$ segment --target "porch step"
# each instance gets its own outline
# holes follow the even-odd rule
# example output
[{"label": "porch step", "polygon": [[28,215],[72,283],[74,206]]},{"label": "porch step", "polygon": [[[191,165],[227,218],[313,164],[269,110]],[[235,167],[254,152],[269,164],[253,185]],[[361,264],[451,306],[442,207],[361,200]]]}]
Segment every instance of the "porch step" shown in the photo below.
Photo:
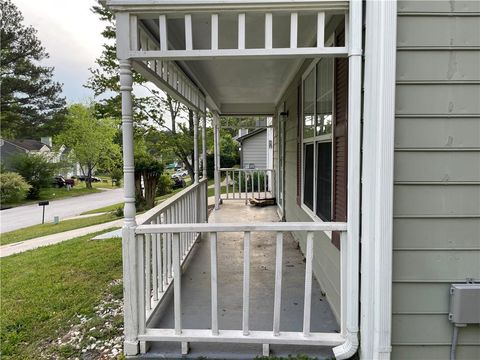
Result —
[{"label": "porch step", "polygon": [[[241,360],[249,360],[262,356],[262,345],[256,344],[235,344],[195,343],[190,343],[190,352],[186,355],[181,355],[180,343],[161,342],[156,343],[151,343],[151,347],[147,354],[138,355],[133,357],[126,357],[129,359],[215,359]],[[289,355],[306,355],[311,358],[315,358],[320,360],[333,359],[333,353],[329,347],[305,346],[277,345],[270,345],[271,354],[272,356],[288,358]]]}]

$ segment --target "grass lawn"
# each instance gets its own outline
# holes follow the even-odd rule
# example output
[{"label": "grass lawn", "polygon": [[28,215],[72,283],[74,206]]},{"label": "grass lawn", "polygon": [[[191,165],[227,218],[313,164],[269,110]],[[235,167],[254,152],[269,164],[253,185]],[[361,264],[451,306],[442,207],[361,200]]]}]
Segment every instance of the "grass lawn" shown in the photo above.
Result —
[{"label": "grass lawn", "polygon": [[2,320],[0,325],[1,357],[12,359],[29,359],[52,358],[48,353],[53,345],[52,341],[67,331],[74,322],[78,321],[78,316],[93,316],[94,307],[104,296],[108,286],[112,281],[122,277],[121,239],[113,239],[98,241],[89,241],[94,235],[89,235],[58,244],[3,258],[0,270],[0,278],[2,286],[0,315]]},{"label": "grass lawn", "polygon": [[32,226],[9,232],[3,233],[0,236],[0,245],[4,245],[34,238],[57,233],[107,222],[119,219],[114,214],[110,213],[97,216],[79,219],[75,219],[62,221],[58,224],[49,223]]},{"label": "grass lawn", "polygon": [[2,204],[2,207],[8,208],[13,207],[30,204],[31,203],[36,203],[43,200],[53,200],[84,195],[101,192],[101,189],[115,189],[120,187],[113,186],[110,179],[106,177],[99,177],[103,180],[102,182],[92,183],[92,189],[85,188],[87,183],[78,181],[69,191],[67,188],[45,188],[40,190],[40,198],[37,200],[25,200],[19,203],[11,204]]}]

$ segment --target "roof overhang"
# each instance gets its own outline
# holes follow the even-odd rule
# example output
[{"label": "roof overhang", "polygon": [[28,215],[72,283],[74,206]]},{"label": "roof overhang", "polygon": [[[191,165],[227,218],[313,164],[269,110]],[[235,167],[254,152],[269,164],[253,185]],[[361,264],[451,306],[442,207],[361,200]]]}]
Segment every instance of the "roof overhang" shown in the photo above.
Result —
[{"label": "roof overhang", "polygon": [[[203,105],[222,115],[273,115],[280,98],[305,59],[329,56],[348,56],[347,46],[333,46],[327,42],[332,29],[329,24],[345,20],[349,0],[333,1],[324,0],[274,1],[237,1],[225,0],[221,1],[201,0],[197,1],[131,0],[107,0],[106,5],[117,13],[117,52],[119,58],[133,60],[137,71],[187,105],[201,110]],[[189,91],[185,92],[178,79],[188,84]],[[176,71],[165,70],[165,66],[170,63]]]}]

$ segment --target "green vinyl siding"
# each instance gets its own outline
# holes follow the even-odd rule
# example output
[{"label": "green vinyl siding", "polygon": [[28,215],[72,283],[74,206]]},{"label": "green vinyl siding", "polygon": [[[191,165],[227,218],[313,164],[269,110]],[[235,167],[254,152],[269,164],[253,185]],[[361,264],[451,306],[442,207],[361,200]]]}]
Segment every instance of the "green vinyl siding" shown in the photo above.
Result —
[{"label": "green vinyl siding", "polygon": [[[480,42],[480,3],[472,1],[399,1],[398,6],[397,43],[397,68],[394,185],[393,270],[392,359],[448,359],[453,328],[448,320],[450,283],[464,282],[466,278],[480,279]],[[474,325],[460,330],[457,359],[480,359],[480,327]]]}]

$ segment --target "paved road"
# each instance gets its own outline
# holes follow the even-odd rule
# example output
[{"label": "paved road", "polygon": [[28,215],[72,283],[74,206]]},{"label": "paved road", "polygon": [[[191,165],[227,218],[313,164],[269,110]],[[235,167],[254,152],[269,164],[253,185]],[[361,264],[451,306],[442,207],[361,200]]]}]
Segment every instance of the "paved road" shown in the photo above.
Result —
[{"label": "paved road", "polygon": [[[54,216],[59,216],[61,219],[78,215],[83,212],[118,203],[123,201],[123,188],[120,189],[108,190],[98,193],[81,196],[50,201],[50,205],[46,206],[45,217],[45,222],[52,222]],[[0,232],[6,232],[42,223],[42,208],[37,204],[33,204],[0,211]]]}]

